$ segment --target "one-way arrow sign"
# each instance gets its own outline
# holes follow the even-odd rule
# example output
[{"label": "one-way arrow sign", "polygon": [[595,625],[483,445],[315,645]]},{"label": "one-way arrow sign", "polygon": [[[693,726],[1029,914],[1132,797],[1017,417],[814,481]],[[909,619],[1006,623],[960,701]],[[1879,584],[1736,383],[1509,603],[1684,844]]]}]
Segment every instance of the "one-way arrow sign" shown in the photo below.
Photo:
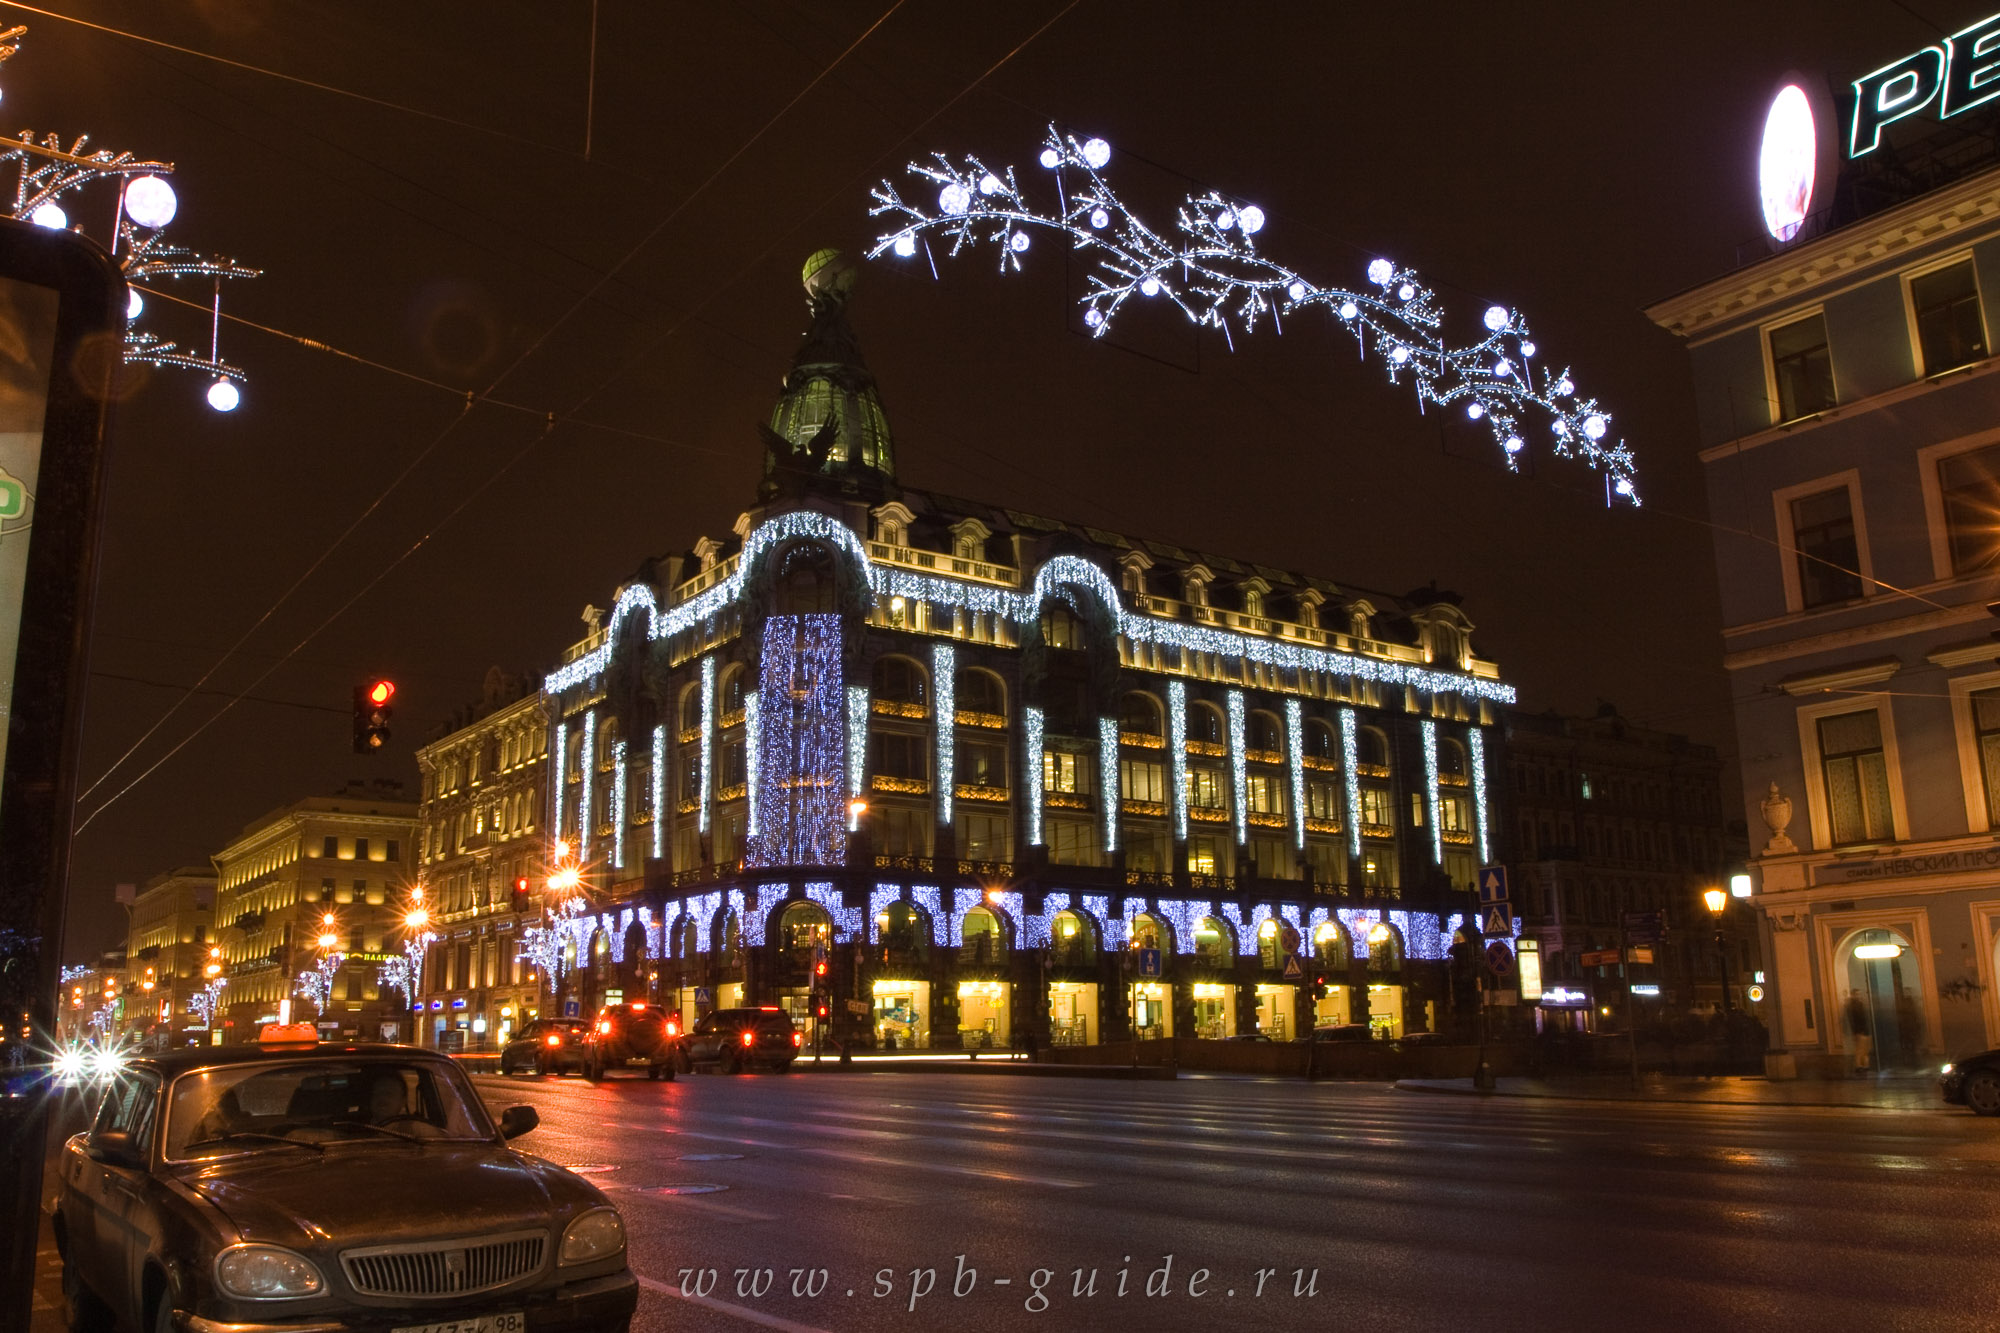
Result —
[{"label": "one-way arrow sign", "polygon": [[1481,868],[1478,883],[1481,904],[1509,901],[1511,896],[1509,890],[1507,870],[1504,865],[1492,865]]}]

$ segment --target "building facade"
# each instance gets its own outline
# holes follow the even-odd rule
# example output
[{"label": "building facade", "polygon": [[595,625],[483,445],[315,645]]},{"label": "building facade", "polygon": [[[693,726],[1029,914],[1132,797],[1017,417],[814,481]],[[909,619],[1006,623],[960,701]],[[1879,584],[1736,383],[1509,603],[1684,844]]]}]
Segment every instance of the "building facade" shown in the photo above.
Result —
[{"label": "building facade", "polygon": [[1386,1036],[1440,1029],[1454,1019],[1444,961],[1490,847],[1485,748],[1512,690],[1472,647],[1472,623],[1449,593],[1393,597],[1156,541],[901,487],[887,418],[846,319],[842,267],[821,254],[807,269],[813,321],[764,435],[765,482],[729,537],[649,561],[544,683],[551,728],[546,854],[580,886],[525,936],[568,1007],[647,996],[691,1015],[713,1005],[782,1004],[812,1030],[815,991],[825,996],[840,1037],[923,1048],[1265,1033],[1283,1039],[1320,1025],[1365,1024]]},{"label": "building facade", "polygon": [[[1607,1016],[1624,1023],[1628,979],[1641,1024],[1680,1014],[1731,1010],[1762,1015],[1764,991],[1755,983],[1763,968],[1753,910],[1733,896],[1714,914],[1702,895],[1729,883],[1744,868],[1748,849],[1741,824],[1728,821],[1722,806],[1722,761],[1714,749],[1678,735],[1635,726],[1607,705],[1591,718],[1509,710],[1504,716],[1507,810],[1516,862],[1517,902],[1525,936],[1538,941],[1543,987],[1538,1026],[1594,1031]],[[1666,935],[1620,963],[1584,961],[1633,947],[1624,932],[1627,913],[1659,913]]]},{"label": "building facade", "polygon": [[206,1042],[209,1028],[194,999],[206,986],[205,970],[213,927],[217,878],[213,865],[182,866],[153,877],[140,887],[128,909],[125,1034],[152,1048],[164,1049],[183,1044],[192,1032]]},{"label": "building facade", "polygon": [[1835,204],[1767,257],[1652,308],[1648,315],[1689,344],[1724,613],[1724,636],[1753,842],[1756,903],[1768,930],[1774,1040],[1807,1064],[1918,1067],[2000,1041],[2000,670],[1987,607],[2000,593],[2000,378],[1989,348],[2000,290],[2000,170],[1949,168],[1907,147],[1897,176],[1863,195],[1850,163]]},{"label": "building facade", "polygon": [[442,736],[417,751],[422,791],[418,810],[417,887],[412,889],[411,908],[421,903],[428,920],[404,933],[434,935],[422,956],[418,1032],[421,1044],[466,1050],[493,1049],[539,1011],[539,977],[523,954],[522,929],[541,919],[547,872],[542,831],[547,802],[547,747],[550,730],[537,679],[510,677],[495,669],[489,673],[480,700],[447,725]]},{"label": "building facade", "polygon": [[352,786],[336,796],[308,798],[262,816],[213,858],[216,876],[215,937],[223,952],[225,986],[219,1018],[226,1041],[253,1041],[262,1023],[311,1020],[327,1035],[400,1041],[409,1032],[407,1001],[385,989],[380,972],[398,956],[416,827],[416,805],[401,799],[401,784],[381,781],[372,787]]}]

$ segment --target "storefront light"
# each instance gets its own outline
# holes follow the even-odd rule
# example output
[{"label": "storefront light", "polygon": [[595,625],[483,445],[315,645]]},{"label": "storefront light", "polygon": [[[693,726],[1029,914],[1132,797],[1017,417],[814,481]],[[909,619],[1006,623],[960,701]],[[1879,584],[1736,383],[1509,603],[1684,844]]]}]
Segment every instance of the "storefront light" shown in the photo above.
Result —
[{"label": "storefront light", "polygon": [[1853,953],[1854,958],[1870,961],[1893,959],[1899,957],[1903,951],[1900,945],[1893,943],[1873,943],[1860,945],[1854,948]]},{"label": "storefront light", "polygon": [[1224,985],[1216,983],[1195,983],[1192,987],[1193,997],[1198,1000],[1219,1000],[1224,998],[1227,989]]}]

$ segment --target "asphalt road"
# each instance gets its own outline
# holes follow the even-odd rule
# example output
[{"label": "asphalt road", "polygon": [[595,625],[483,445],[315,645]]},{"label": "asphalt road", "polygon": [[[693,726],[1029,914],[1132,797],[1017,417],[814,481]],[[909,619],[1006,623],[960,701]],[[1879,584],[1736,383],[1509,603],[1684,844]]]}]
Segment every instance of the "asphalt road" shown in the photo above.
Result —
[{"label": "asphalt road", "polygon": [[591,1173],[621,1206],[643,1290],[638,1329],[1101,1329],[1598,1328],[1992,1328],[2000,1313],[2000,1123],[1959,1113],[1533,1101],[1398,1092],[1376,1085],[1208,1079],[1160,1083],[965,1075],[822,1072],[726,1077],[477,1080],[491,1104],[532,1103],[543,1125],[519,1145]]}]

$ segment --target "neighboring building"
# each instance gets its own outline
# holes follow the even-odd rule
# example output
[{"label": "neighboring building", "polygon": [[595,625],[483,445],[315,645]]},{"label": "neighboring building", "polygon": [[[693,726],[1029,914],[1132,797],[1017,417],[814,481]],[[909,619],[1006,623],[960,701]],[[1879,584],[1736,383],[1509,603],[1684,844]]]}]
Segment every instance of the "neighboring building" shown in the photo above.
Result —
[{"label": "neighboring building", "polygon": [[181,1044],[192,1027],[205,1033],[208,1027],[190,1009],[190,1000],[207,985],[204,970],[214,918],[217,874],[211,865],[181,867],[152,877],[139,891],[128,909],[127,960],[127,1033],[159,1050]]},{"label": "neighboring building", "polygon": [[480,701],[446,724],[440,737],[417,751],[423,786],[418,818],[417,873],[435,942],[426,953],[421,985],[419,1040],[426,1045],[446,1044],[462,1049],[492,1048],[539,1011],[539,978],[522,955],[522,929],[541,920],[546,873],[541,832],[546,804],[548,720],[536,679],[506,676],[496,668],[488,673]]},{"label": "neighboring building", "polygon": [[1592,719],[1509,710],[1505,715],[1508,816],[1516,855],[1516,904],[1526,936],[1538,940],[1545,993],[1538,1026],[1594,1030],[1605,1006],[1623,1014],[1627,978],[1617,964],[1583,964],[1584,956],[1621,949],[1625,913],[1662,912],[1667,929],[1650,962],[1628,963],[1640,1017],[1729,1007],[1762,1016],[1764,1007],[1751,998],[1760,963],[1755,922],[1749,907],[1732,899],[1718,920],[1701,896],[1742,870],[1748,851],[1741,823],[1726,822],[1721,803],[1721,760],[1714,749],[1681,736],[1634,726],[1605,704]]},{"label": "neighboring building", "polygon": [[92,1043],[121,1035],[127,1016],[126,979],[127,955],[122,947],[105,951],[94,964],[70,965],[62,969],[56,1027],[58,1040],[69,1044]]},{"label": "neighboring building", "polygon": [[[385,994],[378,975],[384,963],[400,954],[400,935],[410,887],[409,856],[413,854],[416,806],[401,799],[401,784],[379,780],[371,787],[352,786],[335,796],[309,798],[274,811],[246,827],[243,834],[213,858],[218,882],[213,930],[224,952],[226,981],[221,1018],[227,1041],[253,1040],[260,1025],[290,1015],[297,1021],[314,1021],[328,1034],[392,1040],[408,1035],[408,1010],[394,991]],[[332,953],[342,955],[324,1005],[302,999],[297,979]],[[327,934],[335,940],[329,951],[318,943]]]},{"label": "neighboring building", "polygon": [[[1989,112],[1975,135],[1953,129],[1846,164],[1829,209],[1807,216],[1789,246],[1648,310],[1651,319],[1689,342],[1724,617],[1724,637],[1755,855],[1756,905],[1768,923],[1774,1042],[1807,1062],[1839,1066],[1855,1058],[1854,1000],[1877,1067],[1914,1067],[2000,1042],[2000,672],[1987,604],[2000,597],[2000,369],[1990,350],[2000,294],[2000,178]],[[1851,140],[1867,154],[1873,133]]]},{"label": "neighboring building", "polygon": [[1444,961],[1488,844],[1484,748],[1511,689],[1472,647],[1472,624],[1450,593],[1389,596],[1186,548],[899,486],[888,421],[845,318],[842,268],[823,253],[807,266],[813,321],[765,432],[765,483],[729,538],[649,561],[547,681],[556,785],[544,846],[588,891],[555,933],[528,932],[570,1003],[651,997],[692,1015],[711,1004],[776,1003],[805,1019],[820,951],[832,1008],[883,1044],[941,1046],[1263,1033],[1289,1038],[1316,1024],[1366,1023],[1389,1035],[1441,1028],[1452,1015]]}]

